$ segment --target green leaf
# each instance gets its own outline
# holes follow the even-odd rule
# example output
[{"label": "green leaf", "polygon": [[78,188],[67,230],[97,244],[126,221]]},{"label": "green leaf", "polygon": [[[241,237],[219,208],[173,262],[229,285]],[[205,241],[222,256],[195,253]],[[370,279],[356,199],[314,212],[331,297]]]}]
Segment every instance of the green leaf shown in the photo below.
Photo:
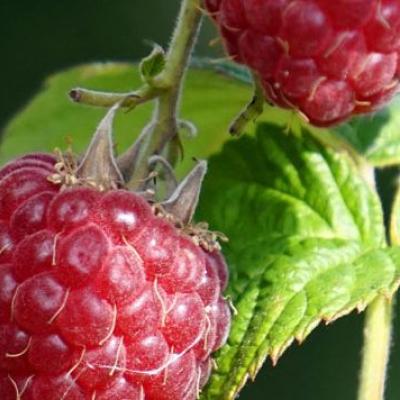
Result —
[{"label": "green leaf", "polygon": [[[107,110],[72,103],[67,96],[71,88],[78,86],[97,90],[126,92],[137,88],[142,84],[137,65],[129,64],[108,63],[80,66],[58,74],[47,80],[43,89],[5,129],[0,150],[0,162],[2,163],[20,154],[32,151],[53,151],[55,147],[66,148],[66,139],[71,138],[74,151],[80,152],[87,146],[96,127]],[[199,134],[193,138],[182,135],[185,148],[185,159],[179,168],[179,176],[193,167],[193,158],[204,158],[220,149],[224,141],[229,138],[228,129],[230,123],[252,94],[252,90],[249,86],[215,71],[196,69],[192,69],[188,74],[183,94],[181,117],[192,122],[198,129]],[[115,130],[115,138],[120,152],[127,148],[135,139],[151,118],[153,104],[144,104],[129,112],[119,111],[116,119]]]},{"label": "green leaf", "polygon": [[362,116],[354,118],[349,122],[338,127],[333,131],[338,135],[344,138],[373,165],[379,167],[397,164],[400,164],[400,98],[398,95],[387,107],[374,114]]},{"label": "green leaf", "polygon": [[253,84],[253,77],[249,69],[243,65],[231,61],[223,60],[217,60],[210,58],[201,58],[195,57],[192,61],[192,66],[203,69],[212,70],[220,73],[224,75],[235,79],[241,82],[251,85]]},{"label": "green leaf", "polygon": [[238,312],[234,319],[228,344],[217,355],[218,369],[213,373],[210,384],[202,395],[203,399],[232,400],[250,375],[254,377],[268,355],[276,362],[293,340],[303,341],[321,321],[329,322],[356,309],[362,310],[380,293],[390,297],[400,283],[400,248],[387,248],[386,244],[380,203],[375,193],[371,191],[348,158],[323,147],[305,132],[299,137],[286,137],[281,127],[262,123],[255,138],[249,136],[228,143],[220,154],[212,157],[202,196],[198,219],[210,221],[211,228],[226,233],[230,240],[225,249],[231,272],[229,293]]},{"label": "green leaf", "polygon": [[161,46],[155,45],[151,54],[142,60],[139,66],[140,73],[143,81],[146,82],[151,83],[152,79],[163,71],[166,61],[165,57],[165,53]]}]

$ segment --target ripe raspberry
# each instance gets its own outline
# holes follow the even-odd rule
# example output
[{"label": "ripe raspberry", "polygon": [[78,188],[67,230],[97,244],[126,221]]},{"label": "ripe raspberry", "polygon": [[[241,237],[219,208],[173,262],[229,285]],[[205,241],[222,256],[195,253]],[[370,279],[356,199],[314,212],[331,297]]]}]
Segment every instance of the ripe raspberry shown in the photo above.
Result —
[{"label": "ripe raspberry", "polygon": [[139,195],[123,190],[100,191],[84,187],[63,188],[47,179],[54,171],[55,158],[45,154],[33,154],[13,161],[0,170],[0,399],[5,400],[127,400],[194,400],[210,375],[211,354],[225,343],[230,325],[230,312],[222,293],[226,286],[227,272],[226,264],[218,251],[206,251],[166,219],[155,215],[152,207]]},{"label": "ripe raspberry", "polygon": [[205,0],[205,5],[219,27],[228,52],[233,59],[248,66],[260,77],[266,97],[270,102],[281,107],[297,110],[313,124],[319,126],[329,126],[347,119],[353,115],[376,110],[389,101],[399,88],[400,66],[400,1],[393,0]]}]

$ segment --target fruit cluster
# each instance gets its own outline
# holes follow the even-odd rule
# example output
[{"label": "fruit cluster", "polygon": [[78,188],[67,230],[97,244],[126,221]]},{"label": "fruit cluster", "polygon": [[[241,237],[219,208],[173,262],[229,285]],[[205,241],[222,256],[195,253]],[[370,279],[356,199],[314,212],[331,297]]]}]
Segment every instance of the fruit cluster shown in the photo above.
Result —
[{"label": "fruit cluster", "polygon": [[399,90],[400,64],[400,2],[396,0],[205,0],[205,6],[218,25],[229,53],[233,59],[248,66],[259,76],[267,99],[272,103],[281,107],[296,110],[314,125],[327,126],[340,122],[355,114],[371,112],[385,104]]},{"label": "fruit cluster", "polygon": [[210,354],[224,344],[229,330],[230,310],[222,295],[227,282],[227,268],[219,251],[206,251],[166,219],[155,215],[151,206],[139,195],[123,190],[100,191],[87,187],[62,188],[47,178],[54,172],[55,158],[46,154],[32,154],[11,162],[0,171],[0,400],[47,400],[194,400],[207,380],[211,370]]}]

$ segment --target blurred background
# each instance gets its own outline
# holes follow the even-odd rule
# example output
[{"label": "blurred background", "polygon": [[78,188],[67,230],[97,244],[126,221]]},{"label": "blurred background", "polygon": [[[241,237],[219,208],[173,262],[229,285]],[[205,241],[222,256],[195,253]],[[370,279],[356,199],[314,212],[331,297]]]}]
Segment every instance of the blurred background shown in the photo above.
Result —
[{"label": "blurred background", "polygon": [[[98,0],[94,1],[84,0],[57,1],[51,0],[1,0],[0,5],[1,80],[0,101],[0,128],[39,89],[44,78],[57,71],[78,64],[94,61],[136,61],[150,52],[149,40],[166,46],[173,27],[179,4],[179,0]],[[284,400],[352,400],[356,398],[356,388],[362,341],[362,316],[351,315],[328,327],[319,327],[301,347],[294,344],[283,357],[277,367],[271,368],[269,361],[254,383],[248,385],[239,398],[245,400],[273,399]],[[387,400],[400,400],[400,345],[394,345],[390,369]],[[195,54],[201,56],[214,55],[219,52],[210,49],[209,42],[215,35],[212,25],[206,22]],[[399,326],[396,322],[394,334],[394,344],[398,337]]]}]

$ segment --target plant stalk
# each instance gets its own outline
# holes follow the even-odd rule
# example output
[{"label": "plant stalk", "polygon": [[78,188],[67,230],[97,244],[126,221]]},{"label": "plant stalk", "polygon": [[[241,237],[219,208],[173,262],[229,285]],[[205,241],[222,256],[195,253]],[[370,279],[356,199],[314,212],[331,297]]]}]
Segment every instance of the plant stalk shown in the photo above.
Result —
[{"label": "plant stalk", "polygon": [[261,83],[259,77],[255,74],[253,74],[253,78],[254,92],[253,97],[251,101],[240,113],[231,124],[229,131],[232,136],[240,136],[245,130],[248,124],[252,121],[254,121],[263,113],[264,109],[265,99]]},{"label": "plant stalk", "polygon": [[[365,318],[364,327],[364,343],[362,353],[362,362],[359,379],[358,400],[383,400],[384,398],[387,368],[389,362],[391,341],[393,305],[391,299],[389,299],[381,293],[368,307]],[[374,168],[364,162],[363,164],[359,165],[360,172],[371,189],[376,192],[376,184]],[[390,238],[393,242],[393,237]]]},{"label": "plant stalk", "polygon": [[392,303],[381,294],[368,308],[366,314],[364,332],[364,342],[362,366],[361,368],[358,400],[383,400],[384,396],[387,367],[389,359],[392,327]]},{"label": "plant stalk", "polygon": [[167,143],[175,137],[178,133],[178,126],[177,117],[181,92],[185,74],[201,23],[202,12],[200,6],[200,0],[183,0],[178,20],[170,46],[167,55],[165,68],[158,77],[154,77],[154,86],[162,89],[157,101],[157,105],[149,133],[141,147],[135,161],[128,187],[132,189],[138,189],[147,176],[149,172],[147,160],[154,154],[158,154],[163,150]]},{"label": "plant stalk", "polygon": [[157,97],[160,92],[155,88],[151,87],[148,85],[144,85],[143,87],[134,92],[120,93],[112,93],[96,91],[82,88],[74,88],[69,93],[70,98],[75,102],[93,106],[104,107],[111,107],[119,102],[121,107],[133,108],[139,105],[149,101]]}]

